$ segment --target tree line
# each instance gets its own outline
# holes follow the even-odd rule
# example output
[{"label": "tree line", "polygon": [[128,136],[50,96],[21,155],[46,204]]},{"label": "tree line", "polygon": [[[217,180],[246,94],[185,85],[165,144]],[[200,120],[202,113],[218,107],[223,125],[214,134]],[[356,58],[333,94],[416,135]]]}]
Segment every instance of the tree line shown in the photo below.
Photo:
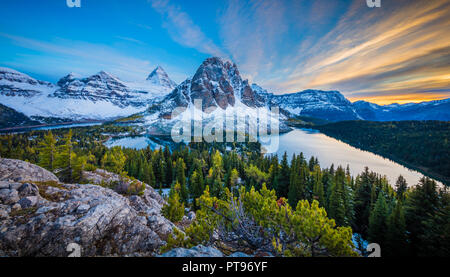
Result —
[{"label": "tree line", "polygon": [[168,201],[169,205],[164,208],[165,215],[175,222],[181,220],[186,206],[199,211],[203,208],[199,199],[205,199],[205,192],[210,197],[222,201],[229,201],[230,193],[235,194],[253,191],[259,192],[266,190],[274,192],[277,203],[283,203],[295,212],[299,203],[317,203],[317,208],[326,212],[326,217],[333,219],[337,227],[349,227],[356,234],[354,242],[363,254],[366,241],[379,243],[385,256],[413,255],[418,256],[448,256],[450,251],[450,199],[448,191],[444,188],[438,188],[436,182],[424,177],[410,187],[401,175],[395,184],[390,185],[385,176],[372,172],[367,168],[356,176],[351,176],[349,167],[333,166],[323,169],[316,157],[306,159],[302,153],[289,157],[286,153],[280,157],[276,155],[264,155],[257,149],[257,145],[233,145],[196,143],[171,149],[167,146],[160,149],[145,148],[140,150],[116,147],[106,148],[101,141],[102,135],[88,137],[86,129],[70,131],[59,131],[56,136],[51,132],[0,136],[0,153],[2,157],[17,158],[38,164],[57,173],[62,180],[80,181],[81,171],[102,168],[115,173],[123,173],[144,182],[157,189],[172,187]]}]

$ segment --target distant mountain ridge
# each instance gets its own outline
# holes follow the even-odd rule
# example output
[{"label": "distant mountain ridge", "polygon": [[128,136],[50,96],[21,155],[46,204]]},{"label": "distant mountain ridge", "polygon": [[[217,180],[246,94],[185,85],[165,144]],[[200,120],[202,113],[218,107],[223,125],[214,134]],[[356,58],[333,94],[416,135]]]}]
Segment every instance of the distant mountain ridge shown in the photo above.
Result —
[{"label": "distant mountain ridge", "polygon": [[[12,69],[0,67],[0,103],[21,113],[31,118],[61,118],[73,120],[106,120],[130,115],[145,110],[148,105],[170,93],[175,86],[173,82],[161,67],[157,67],[153,72],[152,78],[138,82],[124,82],[107,72],[103,71],[85,78],[77,78],[73,72],[63,77],[55,84],[38,80]],[[156,77],[161,84],[153,82]]]},{"label": "distant mountain ridge", "polygon": [[[168,119],[172,111],[177,107],[190,108],[196,99],[202,99],[202,111],[208,114],[217,109],[222,110],[232,109],[236,112],[255,112],[279,106],[282,119],[301,116],[326,120],[331,122],[351,120],[390,121],[413,120],[437,120],[446,121],[450,120],[450,99],[400,105],[394,104],[383,106],[364,101],[351,102],[338,91],[306,90],[295,93],[276,95],[255,84],[250,85],[248,81],[242,79],[236,64],[216,57],[205,59],[193,76],[177,86],[159,65],[144,80],[135,82],[125,82],[107,72],[103,71],[81,79],[72,73],[63,77],[55,84],[38,80],[12,69],[0,67],[0,103],[34,121],[46,122],[43,118],[59,119],[75,121],[82,120],[108,120],[145,112],[148,123],[160,119]],[[12,115],[9,109],[7,115]]]},{"label": "distant mountain ridge", "polygon": [[306,90],[295,93],[276,95],[270,93],[254,83],[251,87],[270,105],[275,105],[295,116],[305,116],[332,121],[357,120],[380,121],[426,120],[433,120],[446,121],[450,120],[450,98],[447,99],[416,103],[381,105],[364,101],[357,101],[352,103],[343,95],[337,91]]},{"label": "distant mountain ridge", "polygon": [[383,106],[364,101],[356,101],[353,105],[356,111],[364,120],[377,121],[392,121],[415,120],[429,120],[450,121],[450,98],[447,99],[430,101],[426,102],[401,104],[392,104]]}]

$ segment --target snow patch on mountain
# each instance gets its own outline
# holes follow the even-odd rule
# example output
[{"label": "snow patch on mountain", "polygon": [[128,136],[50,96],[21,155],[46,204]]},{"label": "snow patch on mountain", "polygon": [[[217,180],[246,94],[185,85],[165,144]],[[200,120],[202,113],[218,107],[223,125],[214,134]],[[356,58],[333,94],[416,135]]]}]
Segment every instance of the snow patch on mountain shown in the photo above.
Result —
[{"label": "snow patch on mountain", "polygon": [[37,80],[27,75],[8,68],[0,68],[0,102],[9,107],[30,117],[50,117],[77,120],[104,120],[127,116],[144,111],[148,105],[160,100],[171,92],[172,88],[168,86],[161,86],[147,81],[127,82],[122,81],[108,72],[102,71],[86,78],[80,78],[73,73],[68,74],[59,80],[56,85],[51,83]]}]

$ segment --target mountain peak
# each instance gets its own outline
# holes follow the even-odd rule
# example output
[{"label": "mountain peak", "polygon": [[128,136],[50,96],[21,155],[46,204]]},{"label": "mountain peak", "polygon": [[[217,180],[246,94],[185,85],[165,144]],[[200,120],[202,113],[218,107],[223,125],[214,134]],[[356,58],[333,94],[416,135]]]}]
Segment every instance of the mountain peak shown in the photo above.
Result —
[{"label": "mountain peak", "polygon": [[170,79],[168,75],[164,69],[160,66],[158,65],[149,75],[146,80],[151,82],[152,84],[170,88],[172,89],[176,87],[176,83]]}]

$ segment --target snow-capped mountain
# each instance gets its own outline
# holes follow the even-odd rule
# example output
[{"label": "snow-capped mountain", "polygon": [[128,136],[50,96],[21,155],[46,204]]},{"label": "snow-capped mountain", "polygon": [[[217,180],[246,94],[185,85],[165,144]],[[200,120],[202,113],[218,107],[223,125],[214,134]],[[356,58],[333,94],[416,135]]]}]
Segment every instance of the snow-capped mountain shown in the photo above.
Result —
[{"label": "snow-capped mountain", "polygon": [[[63,77],[55,84],[38,80],[12,69],[0,67],[0,103],[33,120],[44,122],[66,120],[74,121],[85,120],[107,120],[141,113],[145,114],[145,124],[159,132],[165,133],[170,132],[170,124],[174,124],[178,121],[171,118],[172,112],[179,106],[193,113],[195,100],[201,100],[201,115],[204,121],[213,121],[215,117],[226,117],[230,115],[219,115],[225,111],[232,114],[243,114],[256,119],[259,113],[267,112],[271,107],[278,107],[281,115],[280,128],[286,128],[282,120],[295,116],[307,116],[331,121],[356,120],[390,121],[399,120],[450,120],[450,99],[401,105],[395,104],[382,106],[364,101],[350,102],[338,91],[307,90],[289,94],[275,95],[255,84],[249,85],[248,80],[243,80],[236,65],[231,62],[214,57],[205,60],[192,77],[177,86],[160,65],[141,81],[129,82],[123,81],[109,73],[102,71],[89,77],[81,78],[72,73]],[[12,112],[5,109],[9,118]]]},{"label": "snow-capped mountain", "polygon": [[169,78],[168,74],[165,71],[161,66],[158,66],[155,70],[151,72],[147,78],[147,82],[156,86],[166,87],[167,88],[171,90],[175,88],[177,84]]},{"label": "snow-capped mountain", "polygon": [[[242,79],[236,65],[217,57],[213,57],[205,60],[197,70],[193,77],[186,80],[179,85],[159,103],[149,108],[145,115],[143,124],[147,127],[150,133],[157,133],[166,134],[171,132],[171,127],[183,121],[197,120],[201,119],[204,125],[213,122],[224,122],[229,119],[236,124],[236,116],[248,116],[250,119],[245,126],[235,126],[240,130],[246,127],[250,124],[254,127],[258,124],[257,120],[258,116],[264,114],[269,115],[269,110],[267,104],[262,96],[252,89],[247,80]],[[172,116],[172,112],[177,108],[183,111],[178,115]],[[278,121],[281,129],[287,128],[284,124]],[[223,126],[225,129],[229,126]]]},{"label": "snow-capped mountain", "polygon": [[[78,78],[72,73],[62,78],[55,84],[37,80],[27,75],[8,68],[0,68],[0,102],[9,107],[32,118],[61,118],[73,120],[103,120],[121,117],[144,111],[148,105],[163,98],[173,89],[168,85],[158,85],[145,80],[138,82],[124,82],[109,73],[102,71],[86,78]],[[167,80],[171,80],[165,74]],[[163,71],[161,67],[158,71]]]},{"label": "snow-capped mountain", "polygon": [[361,116],[364,120],[381,121],[419,120],[437,120],[446,121],[450,120],[450,98],[448,99],[417,103],[399,104],[392,104],[383,106],[364,101],[358,101],[353,104],[354,108]]},{"label": "snow-capped mountain", "polygon": [[336,91],[308,90],[289,94],[275,95],[253,83],[252,87],[264,100],[269,106],[278,106],[281,110],[286,111],[293,116],[305,116],[318,118],[332,121],[353,120],[361,118],[353,107],[351,102],[344,97],[340,92]]},{"label": "snow-capped mountain", "polygon": [[337,91],[307,90],[296,93],[279,95],[272,94],[255,84],[251,86],[265,101],[270,106],[274,105],[279,106],[281,110],[289,112],[291,116],[305,116],[333,121],[354,120],[387,121],[414,120],[441,120],[446,121],[450,120],[450,99],[441,100],[418,103],[412,103],[400,105],[398,104],[385,105],[383,106],[364,101],[359,101],[352,103]]},{"label": "snow-capped mountain", "polygon": [[0,67],[0,95],[4,96],[13,97],[17,96],[22,97],[31,97],[36,96],[44,92],[48,92],[53,90],[55,86],[52,84],[47,82],[36,80],[27,75],[21,73],[15,70],[8,68]]}]

